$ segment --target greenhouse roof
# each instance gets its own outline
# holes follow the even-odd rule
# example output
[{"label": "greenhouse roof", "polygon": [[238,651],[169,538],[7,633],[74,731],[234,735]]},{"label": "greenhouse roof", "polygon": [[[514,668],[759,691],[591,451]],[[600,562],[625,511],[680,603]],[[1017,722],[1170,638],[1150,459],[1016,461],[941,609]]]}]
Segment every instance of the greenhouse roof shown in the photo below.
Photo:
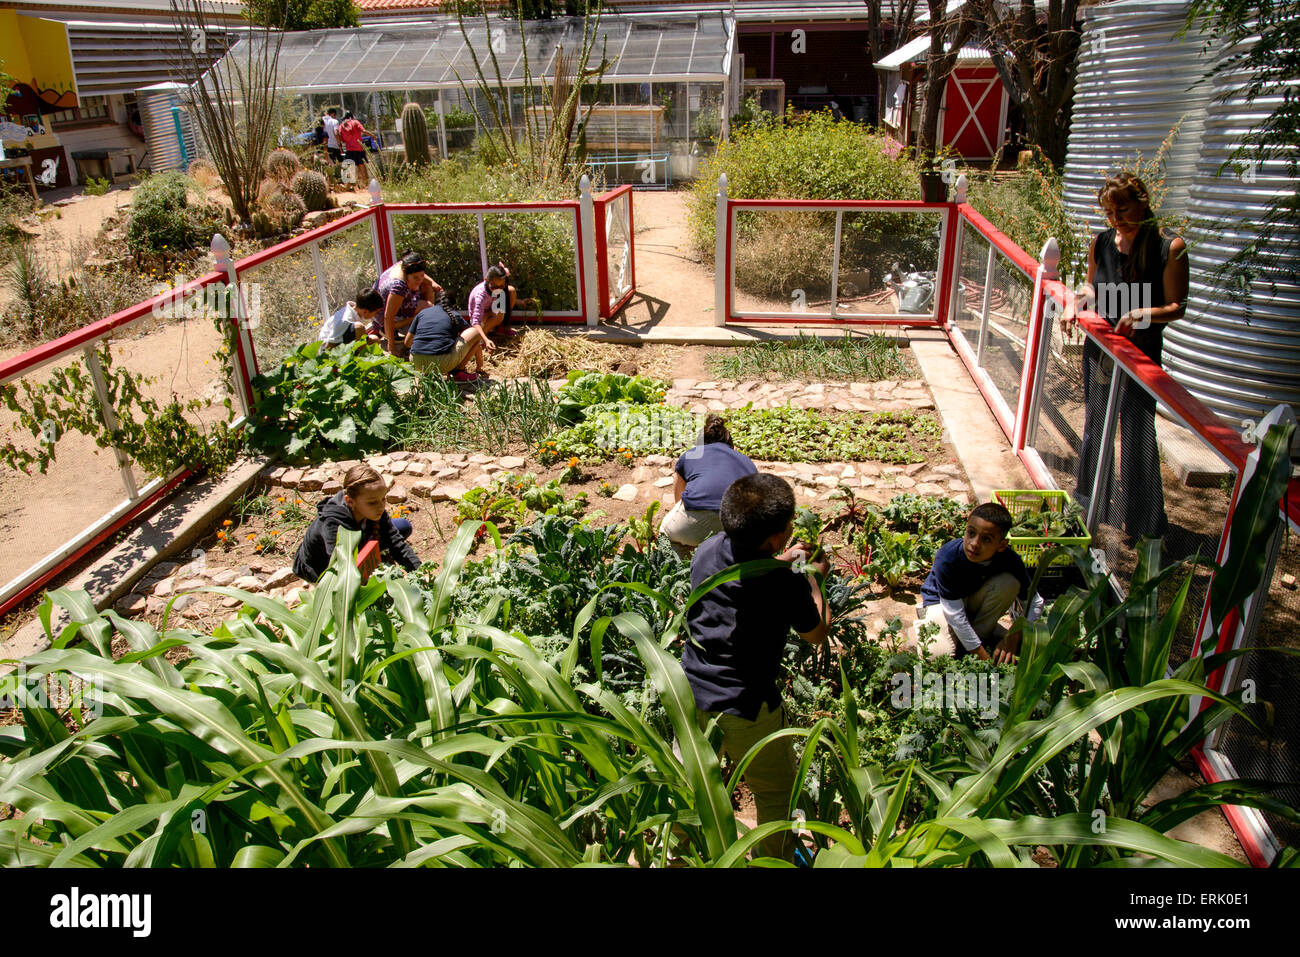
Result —
[{"label": "greenhouse roof", "polygon": [[[476,75],[473,58],[458,25],[452,24],[421,26],[379,26],[284,33],[280,56],[281,87],[287,92],[330,92],[456,88],[462,79],[471,84]],[[591,61],[597,64],[602,52],[612,63],[605,82],[658,81],[720,81],[729,74],[733,41],[731,21],[719,13],[681,19],[636,20],[611,16],[602,18]],[[469,40],[487,76],[494,77],[493,54],[505,84],[523,85],[525,52],[533,78],[551,77],[557,48],[574,55],[581,49],[583,20],[577,17],[525,22],[526,52],[518,23],[494,20],[487,29],[482,22],[465,25]],[[264,42],[258,38],[242,39],[215,69],[228,68],[227,60],[247,55],[245,44]]]}]

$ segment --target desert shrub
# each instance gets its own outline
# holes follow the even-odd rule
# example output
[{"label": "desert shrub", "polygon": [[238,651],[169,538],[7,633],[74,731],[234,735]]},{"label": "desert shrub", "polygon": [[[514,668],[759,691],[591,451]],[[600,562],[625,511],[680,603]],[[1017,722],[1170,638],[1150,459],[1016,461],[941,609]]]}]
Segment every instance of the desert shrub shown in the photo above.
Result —
[{"label": "desert shrub", "polygon": [[220,225],[221,215],[217,208],[209,205],[191,206],[187,199],[188,178],[183,173],[173,172],[148,177],[135,192],[127,228],[127,244],[132,253],[139,255],[161,254],[178,255],[195,246],[206,243],[214,230]]},{"label": "desert shrub", "polygon": [[[546,310],[571,310],[579,308],[574,273],[574,235],[571,215],[565,211],[553,213],[487,214],[484,227],[489,262],[505,261],[512,270],[511,284],[517,286],[521,298],[536,298]],[[395,202],[510,202],[572,199],[573,195],[528,184],[519,170],[505,166],[490,166],[478,158],[469,162],[447,161],[416,169],[409,167],[384,187],[388,198]],[[396,215],[395,238],[398,250],[413,249],[426,256],[432,277],[448,291],[454,302],[463,307],[472,288],[483,278],[476,227],[473,216]]]},{"label": "desert shrub", "polygon": [[[688,201],[688,222],[693,242],[700,254],[711,263],[715,244],[715,196],[719,174],[727,173],[729,195],[734,198],[897,200],[919,199],[919,166],[908,151],[890,155],[885,138],[853,123],[835,123],[827,111],[799,117],[789,116],[785,125],[750,124],[719,146],[717,153],[706,163]],[[883,231],[898,235],[899,216],[855,217],[854,230],[863,237]],[[917,228],[924,232],[925,224],[918,218]]]},{"label": "desert shrub", "polygon": [[296,154],[290,150],[281,148],[274,150],[269,154],[265,163],[265,173],[284,185],[288,185],[303,167]]},{"label": "desert shrub", "polygon": [[995,178],[987,174],[968,174],[968,202],[995,226],[1035,259],[1039,257],[1048,237],[1057,238],[1061,253],[1059,271],[1062,276],[1085,276],[1087,267],[1088,241],[1068,214],[1063,197],[1063,179],[1060,173],[1045,165],[1031,163],[1013,175]]}]

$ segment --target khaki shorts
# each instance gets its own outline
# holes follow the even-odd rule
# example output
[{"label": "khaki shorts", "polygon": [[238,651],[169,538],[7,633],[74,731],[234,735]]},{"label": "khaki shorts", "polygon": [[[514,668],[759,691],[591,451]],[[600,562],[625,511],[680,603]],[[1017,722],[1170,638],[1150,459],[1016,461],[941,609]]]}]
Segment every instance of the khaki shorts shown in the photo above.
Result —
[{"label": "khaki shorts", "polygon": [[412,354],[411,359],[416,370],[422,372],[434,369],[446,373],[450,373],[465,363],[466,359],[471,347],[469,342],[462,338],[457,340],[457,345],[447,352],[435,354]]}]

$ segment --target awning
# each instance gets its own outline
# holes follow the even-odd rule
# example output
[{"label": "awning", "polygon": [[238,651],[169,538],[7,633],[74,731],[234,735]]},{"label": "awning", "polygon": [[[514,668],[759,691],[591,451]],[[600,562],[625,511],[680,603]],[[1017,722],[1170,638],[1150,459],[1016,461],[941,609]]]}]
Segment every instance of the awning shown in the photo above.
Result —
[{"label": "awning", "polygon": [[[189,43],[174,24],[117,22],[71,21],[67,25],[68,41],[71,47],[78,90],[82,96],[127,94],[156,83],[182,80],[183,59],[181,42]],[[209,61],[214,63],[234,44],[237,34],[219,25],[208,30],[205,39]]]},{"label": "awning", "polygon": [[17,88],[10,101],[10,108],[21,114],[41,113],[73,108],[78,105],[78,94],[65,25],[56,21],[21,15],[12,10],[0,10],[0,55],[5,71],[16,80]]},{"label": "awning", "polygon": [[[898,71],[903,63],[924,62],[928,57],[930,46],[930,35],[924,35],[913,40],[873,64],[877,69]],[[987,49],[977,44],[963,46],[958,54],[957,63],[979,62],[988,62],[990,58]]]}]

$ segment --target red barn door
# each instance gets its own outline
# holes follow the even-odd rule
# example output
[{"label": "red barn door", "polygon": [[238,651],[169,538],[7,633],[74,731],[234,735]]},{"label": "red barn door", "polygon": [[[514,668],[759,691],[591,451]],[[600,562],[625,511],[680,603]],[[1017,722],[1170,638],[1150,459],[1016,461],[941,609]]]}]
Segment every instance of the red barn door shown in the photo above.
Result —
[{"label": "red barn door", "polygon": [[945,92],[938,136],[939,144],[950,146],[966,159],[992,159],[1001,153],[1007,105],[1006,92],[994,68],[990,67],[957,67],[949,77]]}]

